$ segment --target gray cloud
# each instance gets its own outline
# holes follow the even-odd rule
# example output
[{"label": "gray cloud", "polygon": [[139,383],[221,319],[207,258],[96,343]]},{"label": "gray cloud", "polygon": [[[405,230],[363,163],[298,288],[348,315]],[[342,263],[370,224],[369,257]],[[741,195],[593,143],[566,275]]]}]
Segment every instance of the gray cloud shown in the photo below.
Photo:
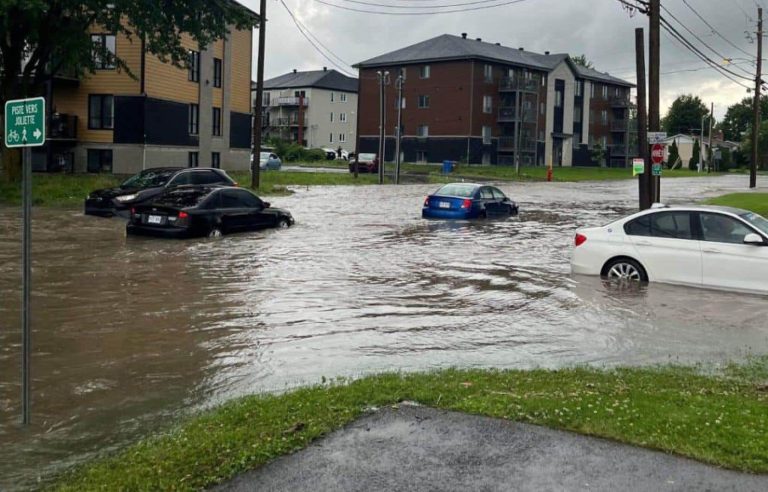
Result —
[{"label": "gray cloud", "polygon": [[[283,0],[297,17],[321,42],[347,63],[352,64],[445,33],[458,34],[466,31],[470,37],[535,51],[567,52],[573,55],[584,53],[599,69],[634,82],[634,28],[648,26],[648,18],[642,15],[629,16],[617,0],[526,0],[516,4],[471,12],[421,16],[390,16],[346,11],[327,6],[313,0]],[[722,117],[727,107],[747,96],[746,89],[728,80],[712,69],[698,70],[706,64],[663,33],[662,38],[661,96],[662,114],[678,94],[694,93],[707,103],[714,102],[716,117]],[[300,33],[279,0],[267,0],[266,78],[273,77],[294,69],[307,70],[334,66],[314,49]],[[748,53],[756,52],[756,47],[746,39],[744,31],[755,31],[755,25],[744,13],[756,19],[756,6],[751,0],[733,0],[726,2],[711,0],[687,0],[719,33]],[[725,56],[734,58],[735,65],[726,65],[731,71],[747,76],[738,67],[753,73],[755,68],[745,55],[714,34],[682,1],[663,3],[666,7],[704,41]],[[364,0],[369,2],[393,5],[433,5],[462,3],[466,0]],[[680,32],[714,59],[719,58],[670,19]],[[327,0],[340,5],[370,10],[378,8],[337,0]],[[259,0],[243,0],[251,9],[258,10]],[[344,69],[355,72],[352,68],[337,61]],[[750,81],[738,79],[747,86],[754,86]]]}]

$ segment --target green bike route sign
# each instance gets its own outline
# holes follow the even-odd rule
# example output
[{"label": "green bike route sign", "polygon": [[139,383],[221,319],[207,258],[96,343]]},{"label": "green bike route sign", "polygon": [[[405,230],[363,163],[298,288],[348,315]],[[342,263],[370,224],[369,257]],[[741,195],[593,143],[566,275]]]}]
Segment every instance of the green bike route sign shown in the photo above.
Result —
[{"label": "green bike route sign", "polygon": [[41,97],[27,99],[11,100],[6,102],[4,115],[5,129],[4,135],[5,145],[9,148],[41,146],[45,144],[45,121],[46,117],[45,108],[45,99]]}]

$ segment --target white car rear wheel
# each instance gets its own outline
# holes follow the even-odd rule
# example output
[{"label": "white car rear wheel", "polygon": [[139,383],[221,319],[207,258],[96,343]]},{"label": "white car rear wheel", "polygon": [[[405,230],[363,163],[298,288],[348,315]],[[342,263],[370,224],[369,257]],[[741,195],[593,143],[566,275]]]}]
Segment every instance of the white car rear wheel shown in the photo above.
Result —
[{"label": "white car rear wheel", "polygon": [[641,265],[632,259],[626,259],[620,258],[611,261],[606,266],[604,270],[604,276],[610,279],[614,279],[624,281],[629,281],[644,282],[648,281],[648,277],[645,271]]}]

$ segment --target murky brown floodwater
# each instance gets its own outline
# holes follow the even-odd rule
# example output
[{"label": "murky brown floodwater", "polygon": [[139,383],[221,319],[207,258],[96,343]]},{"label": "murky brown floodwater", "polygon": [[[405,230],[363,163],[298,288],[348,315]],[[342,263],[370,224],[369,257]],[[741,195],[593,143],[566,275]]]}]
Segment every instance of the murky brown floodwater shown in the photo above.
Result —
[{"label": "murky brown floodwater", "polygon": [[[60,469],[149,433],[183,412],[240,395],[319,381],[321,377],[348,376],[387,370],[421,370],[442,367],[511,367],[558,366],[578,363],[637,364],[673,361],[720,361],[768,351],[768,303],[764,297],[654,285],[634,291],[617,291],[592,278],[572,278],[569,274],[570,245],[575,227],[604,223],[634,208],[635,183],[507,184],[501,188],[521,203],[520,219],[468,223],[428,222],[419,218],[423,197],[436,186],[313,188],[272,202],[291,210],[299,223],[292,229],[210,240],[168,241],[125,238],[123,221],[85,217],[77,211],[34,210],[33,426],[20,429],[19,236],[18,208],[0,208],[0,489],[21,488]],[[746,189],[747,177],[665,180],[665,201],[690,201],[725,189]]]}]

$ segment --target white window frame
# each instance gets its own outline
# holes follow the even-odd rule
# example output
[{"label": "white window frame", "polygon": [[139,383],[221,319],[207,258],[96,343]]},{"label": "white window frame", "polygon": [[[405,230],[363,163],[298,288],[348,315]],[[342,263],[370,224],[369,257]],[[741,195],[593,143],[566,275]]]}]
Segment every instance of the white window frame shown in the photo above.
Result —
[{"label": "white window frame", "polygon": [[334,113],[332,112],[330,112],[330,122],[334,122]]},{"label": "white window frame", "polygon": [[490,64],[485,64],[484,67],[484,80],[487,82],[492,82],[493,80],[493,66]]},{"label": "white window frame", "polygon": [[333,133],[330,133],[329,136],[329,143],[333,143],[334,139],[333,141]]},{"label": "white window frame", "polygon": [[428,162],[427,153],[426,151],[416,151],[416,162],[419,163],[426,163]]},{"label": "white window frame", "polygon": [[347,94],[345,93],[340,93],[340,102],[345,103],[347,102]]},{"label": "white window frame", "polygon": [[606,110],[602,110],[601,113],[601,124],[606,125],[608,124],[608,111]]},{"label": "white window frame", "polygon": [[331,103],[335,102],[335,94],[334,92],[330,92],[330,101]]},{"label": "white window frame", "polygon": [[[418,108],[421,109],[428,109],[430,106],[430,96],[428,95],[419,95],[418,98]],[[423,101],[427,104],[423,105],[422,106],[422,98],[424,98]]]},{"label": "white window frame", "polygon": [[493,112],[493,98],[494,97],[485,95],[484,97],[483,95],[483,113],[489,114]]},{"label": "white window frame", "polygon": [[417,128],[417,133],[418,137],[423,138],[428,138],[429,136],[429,126],[427,125],[419,125]]},{"label": "white window frame", "polygon": [[431,70],[430,65],[425,65],[420,68],[420,78],[423,79],[429,79],[431,75]]},{"label": "white window frame", "polygon": [[339,113],[339,122],[342,123],[346,123],[347,121],[347,117],[346,113],[342,112],[343,113]]},{"label": "white window frame", "polygon": [[492,142],[492,128],[489,126],[482,126],[482,132],[483,144],[486,145],[490,145]]},{"label": "white window frame", "polygon": [[602,85],[602,95],[603,99],[608,99],[608,86],[606,85]]},{"label": "white window frame", "polygon": [[344,133],[340,133],[339,136],[339,140],[337,140],[341,143],[345,143],[346,141],[346,134]]}]

